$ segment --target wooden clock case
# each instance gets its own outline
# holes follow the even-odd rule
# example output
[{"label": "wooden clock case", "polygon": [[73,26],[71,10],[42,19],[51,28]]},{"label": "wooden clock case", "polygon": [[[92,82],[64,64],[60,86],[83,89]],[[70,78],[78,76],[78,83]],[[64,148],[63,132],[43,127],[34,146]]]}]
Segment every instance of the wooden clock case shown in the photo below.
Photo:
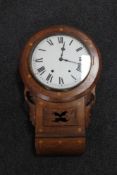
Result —
[{"label": "wooden clock case", "polygon": [[[85,151],[86,140],[85,136],[86,130],[89,124],[91,114],[91,110],[93,105],[95,101],[95,91],[96,85],[100,75],[101,67],[101,60],[99,52],[95,45],[89,37],[77,29],[68,26],[62,25],[54,26],[42,30],[35,34],[27,43],[23,51],[20,63],[20,72],[25,88],[24,93],[25,99],[29,106],[30,115],[30,119],[35,128],[35,144],[37,153],[43,155],[53,155],[51,154],[58,155],[65,155],[63,154],[70,155],[75,155],[80,154]],[[63,91],[54,90],[43,86],[38,82],[36,80],[31,73],[29,63],[29,59],[34,47],[43,39],[47,37],[53,35],[57,34],[65,34],[74,37],[79,40],[85,45],[89,52],[91,56],[91,66],[90,71],[87,77],[77,86],[71,89]]]}]

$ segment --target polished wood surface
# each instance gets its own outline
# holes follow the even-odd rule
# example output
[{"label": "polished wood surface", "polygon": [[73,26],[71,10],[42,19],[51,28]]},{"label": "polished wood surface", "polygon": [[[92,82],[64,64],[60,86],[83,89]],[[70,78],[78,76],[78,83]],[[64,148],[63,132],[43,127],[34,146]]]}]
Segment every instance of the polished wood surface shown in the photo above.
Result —
[{"label": "polished wood surface", "polygon": [[[20,72],[25,88],[24,94],[27,102],[29,106],[30,114],[30,119],[35,128],[35,140],[36,152],[39,154],[55,154],[59,155],[68,154],[79,154],[84,152],[85,148],[86,138],[85,140],[86,130],[90,122],[91,112],[92,107],[95,102],[95,90],[96,86],[101,70],[101,60],[99,52],[95,45],[89,37],[77,29],[75,28],[62,25],[58,26],[54,26],[44,29],[40,31],[31,38],[26,44],[22,54],[20,65]],[[31,73],[29,66],[29,59],[35,45],[39,42],[44,38],[51,35],[58,34],[66,34],[74,37],[82,41],[87,48],[91,56],[92,62],[90,71],[88,75],[83,82],[79,85],[69,90],[65,91],[59,91],[48,89],[40,84],[40,83],[36,81]]]}]

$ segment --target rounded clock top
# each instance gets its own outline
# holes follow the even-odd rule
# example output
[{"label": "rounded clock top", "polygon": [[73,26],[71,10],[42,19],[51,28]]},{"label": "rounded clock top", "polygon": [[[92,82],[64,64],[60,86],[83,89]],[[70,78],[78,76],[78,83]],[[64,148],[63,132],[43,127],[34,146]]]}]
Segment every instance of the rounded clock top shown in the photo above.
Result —
[{"label": "rounded clock top", "polygon": [[39,42],[37,44],[33,49],[33,51],[30,57],[30,66],[31,72],[35,79],[40,83],[47,88],[50,88],[58,90],[64,90],[72,88],[80,84],[87,76],[90,70],[91,64],[91,57],[89,52],[88,51],[86,46],[79,40],[74,37],[68,35],[62,34],[56,34],[45,38]]},{"label": "rounded clock top", "polygon": [[37,96],[47,101],[58,102],[67,102],[81,97],[89,92],[95,87],[99,77],[101,71],[102,63],[99,52],[94,43],[88,36],[76,28],[64,25],[59,25],[55,26],[51,26],[47,28],[41,30],[31,37],[25,46],[22,55],[20,65],[20,73],[26,88],[28,89]]}]

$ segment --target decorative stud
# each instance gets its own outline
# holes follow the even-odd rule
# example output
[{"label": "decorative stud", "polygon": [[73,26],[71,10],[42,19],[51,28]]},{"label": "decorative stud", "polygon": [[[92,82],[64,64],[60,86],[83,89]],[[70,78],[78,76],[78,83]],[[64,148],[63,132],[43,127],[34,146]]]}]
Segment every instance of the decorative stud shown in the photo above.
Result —
[{"label": "decorative stud", "polygon": [[38,104],[43,105],[43,102],[42,101]]},{"label": "decorative stud", "polygon": [[63,28],[60,28],[60,31],[63,31]]},{"label": "decorative stud", "polygon": [[79,144],[82,144],[82,140],[77,140],[78,145]]},{"label": "decorative stud", "polygon": [[78,132],[81,132],[83,130],[80,128],[78,128]]},{"label": "decorative stud", "polygon": [[30,42],[29,45],[30,46],[32,46],[34,44]]},{"label": "decorative stud", "polygon": [[42,144],[44,142],[41,140],[39,140],[39,144]]},{"label": "decorative stud", "polygon": [[57,96],[60,96],[62,94],[59,92],[58,91]]},{"label": "decorative stud", "polygon": [[83,40],[86,42],[89,40],[87,39]]},{"label": "decorative stud", "polygon": [[57,142],[60,144],[63,142],[60,140]]},{"label": "decorative stud", "polygon": [[91,49],[93,46],[92,44],[89,45]]},{"label": "decorative stud", "polygon": [[43,130],[41,129],[39,129],[39,132],[43,132]]},{"label": "decorative stud", "polygon": [[28,74],[28,78],[31,78],[31,76],[32,75]]}]

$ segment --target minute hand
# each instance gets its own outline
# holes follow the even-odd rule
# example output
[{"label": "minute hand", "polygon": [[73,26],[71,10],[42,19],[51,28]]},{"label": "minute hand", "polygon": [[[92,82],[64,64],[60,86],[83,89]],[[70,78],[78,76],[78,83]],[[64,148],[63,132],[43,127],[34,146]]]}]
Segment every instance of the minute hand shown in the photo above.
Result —
[{"label": "minute hand", "polygon": [[76,62],[65,59],[61,59],[64,61],[76,64],[79,64]]}]

